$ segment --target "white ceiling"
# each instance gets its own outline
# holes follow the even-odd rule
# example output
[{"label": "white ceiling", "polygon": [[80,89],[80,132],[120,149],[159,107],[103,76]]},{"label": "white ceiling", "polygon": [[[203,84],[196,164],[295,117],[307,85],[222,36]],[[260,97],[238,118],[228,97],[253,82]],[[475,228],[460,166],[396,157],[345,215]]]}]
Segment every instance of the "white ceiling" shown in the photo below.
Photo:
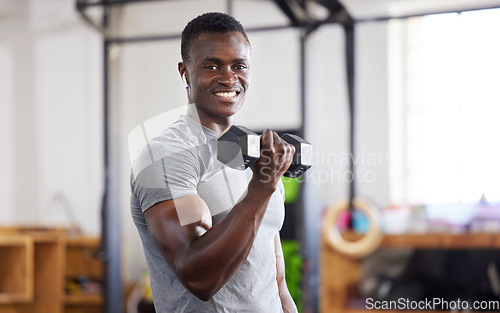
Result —
[{"label": "white ceiling", "polygon": [[[500,7],[500,0],[338,0],[342,2],[350,14],[356,19],[369,19],[389,17],[397,17],[408,16],[417,14],[450,12],[460,10]],[[61,7],[64,7],[66,14],[75,10],[75,0],[0,0],[0,22],[4,20],[36,15],[42,15],[61,14]],[[245,7],[252,4],[270,2],[273,0],[232,0],[235,2],[233,6],[236,10],[241,6]],[[176,3],[185,2],[178,0],[170,3],[153,2],[149,3],[145,0],[144,4],[165,6],[171,5],[175,7]],[[222,4],[227,0],[219,0]]]},{"label": "white ceiling", "polygon": [[500,0],[339,0],[346,8],[355,19],[367,19],[385,17],[397,17],[428,13],[437,13],[461,10],[476,9],[483,8],[500,7]]}]

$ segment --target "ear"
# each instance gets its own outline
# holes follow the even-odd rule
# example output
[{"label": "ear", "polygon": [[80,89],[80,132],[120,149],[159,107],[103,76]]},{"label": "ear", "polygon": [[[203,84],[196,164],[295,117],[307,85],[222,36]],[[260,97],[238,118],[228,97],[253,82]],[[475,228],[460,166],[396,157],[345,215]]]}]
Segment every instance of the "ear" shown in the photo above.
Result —
[{"label": "ear", "polygon": [[178,70],[180,74],[182,80],[183,78],[187,86],[188,84],[189,86],[189,81],[187,68],[184,62],[179,62],[178,65]]}]

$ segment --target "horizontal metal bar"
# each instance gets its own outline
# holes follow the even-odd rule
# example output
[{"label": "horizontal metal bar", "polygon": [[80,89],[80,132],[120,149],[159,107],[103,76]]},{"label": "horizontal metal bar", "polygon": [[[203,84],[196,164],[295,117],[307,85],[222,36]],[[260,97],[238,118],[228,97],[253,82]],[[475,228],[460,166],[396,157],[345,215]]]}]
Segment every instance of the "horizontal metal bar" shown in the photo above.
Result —
[{"label": "horizontal metal bar", "polygon": [[[420,17],[429,15],[450,13],[457,12],[475,11],[500,8],[500,4],[497,5],[469,8],[458,10],[441,10],[429,12],[426,12],[397,16],[370,17],[366,18],[354,19],[355,24],[356,23],[375,22],[409,18],[416,17]],[[132,3],[176,1],[177,0],[103,0],[95,2],[84,2],[78,1],[76,5],[80,12],[87,7],[98,6],[108,6],[126,4]],[[142,37],[111,39],[112,41],[124,43],[127,42],[156,41],[161,40],[178,39],[171,35],[166,35],[164,36],[152,36]],[[285,25],[281,26],[259,27],[245,30],[248,32],[253,32],[275,30],[292,27],[289,25]],[[89,20],[88,16],[84,16],[85,20]],[[99,29],[95,24],[91,22],[93,26]]]},{"label": "horizontal metal bar", "polygon": [[147,42],[158,41],[177,40],[181,38],[181,34],[166,34],[168,35],[146,36],[141,36],[125,38],[107,38],[108,42],[117,44],[134,43]]},{"label": "horizontal metal bar", "polygon": [[77,7],[80,8],[84,8],[96,6],[107,6],[120,5],[132,3],[156,2],[161,1],[165,2],[166,1],[174,1],[172,0],[106,0],[102,0],[100,1],[92,2],[88,2],[78,1],[77,3]]},{"label": "horizontal metal bar", "polygon": [[[158,41],[177,40],[181,39],[181,34],[167,34],[165,35],[139,36],[135,37],[123,38],[107,38],[107,42],[118,44],[134,43],[147,42]],[[274,31],[288,29],[293,27],[289,25],[277,25],[275,26],[260,27],[254,28],[248,28],[244,30],[248,33],[255,32],[270,31]]]},{"label": "horizontal metal bar", "polygon": [[357,23],[373,22],[393,20],[400,19],[404,19],[416,17],[420,17],[430,15],[450,13],[457,13],[471,11],[475,11],[492,9],[496,9],[500,8],[500,4],[496,4],[498,5],[492,6],[478,7],[459,10],[445,10],[429,12],[419,13],[400,16],[384,17],[377,17],[369,18],[355,19],[354,22]]},{"label": "horizontal metal bar", "polygon": [[249,28],[245,28],[245,31],[248,33],[254,32],[271,31],[283,30],[293,28],[295,27],[292,25],[276,25],[274,26],[268,26]]}]

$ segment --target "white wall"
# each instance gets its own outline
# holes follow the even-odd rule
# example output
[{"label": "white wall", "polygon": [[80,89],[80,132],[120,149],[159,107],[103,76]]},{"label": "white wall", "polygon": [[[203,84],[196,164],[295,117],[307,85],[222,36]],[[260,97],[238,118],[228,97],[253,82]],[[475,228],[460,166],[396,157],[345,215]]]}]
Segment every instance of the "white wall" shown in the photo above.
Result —
[{"label": "white wall", "polygon": [[0,129],[0,171],[2,175],[0,182],[0,224],[27,224],[58,225],[76,222],[86,234],[99,234],[99,216],[102,174],[101,107],[101,40],[99,35],[84,24],[76,13],[72,1],[45,0],[41,1],[8,1],[2,3],[0,26]]},{"label": "white wall", "polygon": [[389,153],[389,120],[388,105],[389,97],[388,68],[389,64],[388,43],[388,24],[383,22],[362,23],[357,28],[359,37],[357,44],[357,109],[356,113],[357,119],[357,129],[358,133],[356,151],[364,156],[359,161],[360,180],[357,191],[359,195],[370,200],[380,207],[384,207],[390,204],[389,185],[389,163],[391,159]]}]

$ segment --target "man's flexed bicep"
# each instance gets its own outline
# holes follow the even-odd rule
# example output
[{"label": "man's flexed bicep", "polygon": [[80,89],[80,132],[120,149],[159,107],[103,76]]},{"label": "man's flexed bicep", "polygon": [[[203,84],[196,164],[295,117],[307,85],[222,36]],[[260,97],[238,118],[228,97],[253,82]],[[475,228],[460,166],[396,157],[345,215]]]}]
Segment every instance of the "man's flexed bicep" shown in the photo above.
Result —
[{"label": "man's flexed bicep", "polygon": [[[145,219],[152,238],[165,260],[182,283],[190,292],[202,300],[208,301],[231,279],[244,263],[251,249],[270,198],[273,192],[256,184],[250,184],[246,196],[232,208],[230,212],[215,225],[211,225],[211,214],[206,204],[199,196],[194,195],[158,203],[145,211]],[[198,216],[196,222],[184,225],[180,222],[178,212],[185,211]]]},{"label": "man's flexed bicep", "polygon": [[[212,227],[211,215],[208,207],[204,200],[197,195],[191,195],[185,197],[161,202],[151,207],[144,213],[150,234],[156,246],[169,266],[186,288],[194,294],[198,296],[197,283],[200,279],[206,279],[204,275],[200,276],[196,269],[197,264],[196,255],[193,250],[193,242],[206,233]],[[184,219],[189,215],[189,219],[196,221],[185,225],[180,221]]]},{"label": "man's flexed bicep", "polygon": [[[259,162],[252,168],[254,175],[248,185],[247,190],[244,195],[225,216],[214,225],[211,225],[211,215],[208,206],[196,193],[160,202],[144,211],[148,229],[155,244],[172,270],[186,288],[197,297],[203,300],[208,301],[230,280],[246,261],[258,232],[270,199],[276,188],[278,179],[290,164],[293,153],[293,147],[281,141],[275,132],[267,131],[263,134],[263,142],[269,157],[270,162]],[[262,173],[272,176],[272,180],[263,179]]]}]

